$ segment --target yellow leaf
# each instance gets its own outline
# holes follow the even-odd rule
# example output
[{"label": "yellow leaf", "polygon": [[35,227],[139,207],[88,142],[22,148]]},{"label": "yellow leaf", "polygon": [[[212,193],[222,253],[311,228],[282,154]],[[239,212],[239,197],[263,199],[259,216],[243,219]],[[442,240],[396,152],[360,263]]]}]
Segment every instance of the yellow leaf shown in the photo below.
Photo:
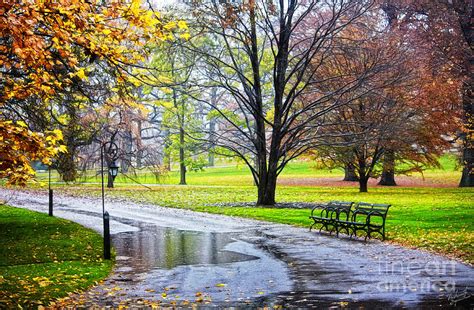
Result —
[{"label": "yellow leaf", "polygon": [[139,0],[132,0],[132,2],[130,6],[130,12],[135,16],[139,16],[140,14],[140,7],[141,1]]},{"label": "yellow leaf", "polygon": [[83,68],[79,69],[76,73],[76,77],[77,76],[82,79],[86,79],[87,81],[87,77],[85,73],[85,69]]},{"label": "yellow leaf", "polygon": [[188,29],[187,23],[185,21],[181,20],[177,23],[179,29]]},{"label": "yellow leaf", "polygon": [[20,120],[19,122],[18,120],[16,124],[21,127],[26,128],[27,128],[27,126],[25,122]]},{"label": "yellow leaf", "polygon": [[189,40],[190,38],[190,34],[186,32],[187,33],[180,34],[180,38],[184,39],[185,40]]}]

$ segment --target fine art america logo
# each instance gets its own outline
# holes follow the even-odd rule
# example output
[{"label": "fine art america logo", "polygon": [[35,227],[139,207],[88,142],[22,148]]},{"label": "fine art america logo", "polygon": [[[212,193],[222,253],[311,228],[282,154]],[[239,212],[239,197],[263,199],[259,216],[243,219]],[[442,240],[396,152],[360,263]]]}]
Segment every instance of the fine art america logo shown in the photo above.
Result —
[{"label": "fine art america logo", "polygon": [[378,284],[378,290],[386,292],[406,292],[410,291],[416,293],[438,293],[445,294],[450,298],[450,302],[454,303],[471,297],[473,295],[466,290],[461,292],[456,288],[456,284],[453,279],[456,274],[456,262],[435,262],[421,263],[416,261],[410,262],[390,262],[379,260],[378,265],[378,270],[381,280]]}]

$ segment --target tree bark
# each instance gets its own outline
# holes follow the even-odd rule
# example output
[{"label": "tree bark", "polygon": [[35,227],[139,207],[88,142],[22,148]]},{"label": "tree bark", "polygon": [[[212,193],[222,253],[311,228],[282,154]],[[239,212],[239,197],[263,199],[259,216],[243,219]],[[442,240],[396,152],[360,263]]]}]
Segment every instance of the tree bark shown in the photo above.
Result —
[{"label": "tree bark", "polygon": [[463,106],[465,129],[467,131],[462,134],[463,145],[462,160],[462,167],[463,165],[462,176],[458,187],[474,187],[474,119],[473,121],[474,113],[474,106],[472,93],[472,89],[469,85],[470,90],[467,90],[463,97]]},{"label": "tree bark", "polygon": [[[463,168],[462,175],[459,185],[461,187],[474,187],[474,98],[473,89],[474,73],[470,71],[464,85],[462,101],[463,99],[463,113],[464,131],[461,136],[463,144],[462,159],[462,164]],[[468,68],[474,69],[474,58],[471,54],[469,58],[469,64],[467,64]],[[469,42],[471,47],[473,42]],[[470,29],[469,33],[471,33]]]},{"label": "tree bark", "polygon": [[381,178],[378,184],[380,185],[387,186],[395,186],[397,185],[395,179],[395,155],[393,150],[387,150],[384,154],[383,169],[382,173]]},{"label": "tree bark", "polygon": [[77,175],[77,169],[75,159],[76,152],[74,147],[68,147],[68,153],[60,153],[56,164],[58,172],[62,180],[67,183],[76,181]]},{"label": "tree bark", "polygon": [[359,181],[359,179],[356,173],[356,170],[353,164],[352,163],[348,163],[344,168],[345,175],[343,181]]},{"label": "tree bark", "polygon": [[[279,144],[274,139],[275,134],[278,130],[278,124],[275,123],[273,127],[272,139],[269,157],[267,153],[265,121],[262,116],[266,113],[263,112],[263,103],[262,88],[260,74],[260,62],[257,43],[256,16],[254,2],[250,2],[249,10],[251,41],[251,50],[250,57],[254,82],[253,86],[255,105],[255,131],[256,135],[255,146],[256,150],[257,164],[255,168],[258,173],[258,192],[257,205],[275,205],[276,178],[277,180],[275,157],[276,151],[275,147]],[[277,119],[278,110],[275,103],[275,115],[274,119]],[[276,93],[274,101],[280,96]],[[267,164],[267,157],[268,159],[268,167]],[[275,82],[275,85],[279,83]]]},{"label": "tree bark", "polygon": [[370,165],[368,168],[366,162],[366,158],[360,157],[358,159],[358,165],[357,170],[359,177],[359,192],[368,192],[368,182],[371,170]]},{"label": "tree bark", "polygon": [[257,205],[271,206],[275,204],[276,184],[277,180],[277,176],[276,171],[274,172],[268,171],[265,175],[261,180],[258,186],[258,196]]},{"label": "tree bark", "polygon": [[474,97],[473,91],[474,71],[474,55],[472,50],[474,34],[473,31],[473,20],[472,16],[473,10],[472,2],[467,1],[465,2],[459,2],[459,6],[457,11],[459,18],[459,22],[463,36],[466,41],[464,73],[466,77],[464,84],[462,96],[463,104],[463,112],[464,132],[462,136],[463,144],[463,156],[462,160],[463,168],[462,176],[459,185],[461,187],[474,187]]},{"label": "tree bark", "polygon": [[107,188],[114,188],[114,177],[109,173],[107,173]]},{"label": "tree bark", "polygon": [[359,177],[359,192],[368,192],[368,177]]}]

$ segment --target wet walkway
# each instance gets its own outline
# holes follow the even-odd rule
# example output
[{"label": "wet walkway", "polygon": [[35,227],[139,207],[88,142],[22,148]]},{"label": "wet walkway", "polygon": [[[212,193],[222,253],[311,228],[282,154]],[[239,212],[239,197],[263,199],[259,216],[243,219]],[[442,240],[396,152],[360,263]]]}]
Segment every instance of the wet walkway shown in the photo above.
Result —
[{"label": "wet walkway", "polygon": [[[72,296],[73,301],[86,305],[117,306],[122,303],[134,305],[149,305],[168,304],[182,306],[195,304],[220,307],[231,306],[252,307],[277,306],[311,308],[319,306],[382,308],[446,307],[458,300],[457,306],[468,307],[471,301],[463,298],[474,291],[474,268],[434,255],[376,241],[365,242],[333,237],[290,226],[224,216],[198,213],[187,210],[165,208],[117,200],[106,200],[106,208],[111,216],[111,230],[117,254],[117,263],[114,273],[102,284],[83,294]],[[101,201],[96,198],[81,198],[56,195],[54,215],[65,218],[102,232]],[[0,200],[5,200],[11,205],[47,212],[48,199],[46,194],[0,189]]]}]

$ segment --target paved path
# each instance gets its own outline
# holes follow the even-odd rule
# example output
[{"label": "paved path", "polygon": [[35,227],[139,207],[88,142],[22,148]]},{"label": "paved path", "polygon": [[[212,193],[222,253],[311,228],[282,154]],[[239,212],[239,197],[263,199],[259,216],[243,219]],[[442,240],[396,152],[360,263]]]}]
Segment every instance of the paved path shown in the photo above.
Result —
[{"label": "paved path", "polygon": [[[91,305],[95,304],[116,306],[122,303],[137,305],[164,304],[190,305],[194,302],[211,306],[275,306],[312,308],[318,306],[342,305],[387,308],[431,306],[448,306],[455,296],[462,300],[462,293],[474,292],[474,268],[439,256],[375,241],[363,242],[329,236],[286,225],[274,224],[259,221],[193,212],[188,210],[172,209],[117,200],[106,200],[106,208],[111,216],[111,231],[113,235],[113,243],[117,251],[117,263],[114,273],[102,284],[83,294],[71,296],[73,301]],[[102,232],[101,199],[72,197],[55,195],[55,216],[66,218]],[[47,213],[48,202],[46,193],[33,193],[0,189],[0,200],[6,200],[9,204]],[[465,300],[457,304],[468,306]]]}]

